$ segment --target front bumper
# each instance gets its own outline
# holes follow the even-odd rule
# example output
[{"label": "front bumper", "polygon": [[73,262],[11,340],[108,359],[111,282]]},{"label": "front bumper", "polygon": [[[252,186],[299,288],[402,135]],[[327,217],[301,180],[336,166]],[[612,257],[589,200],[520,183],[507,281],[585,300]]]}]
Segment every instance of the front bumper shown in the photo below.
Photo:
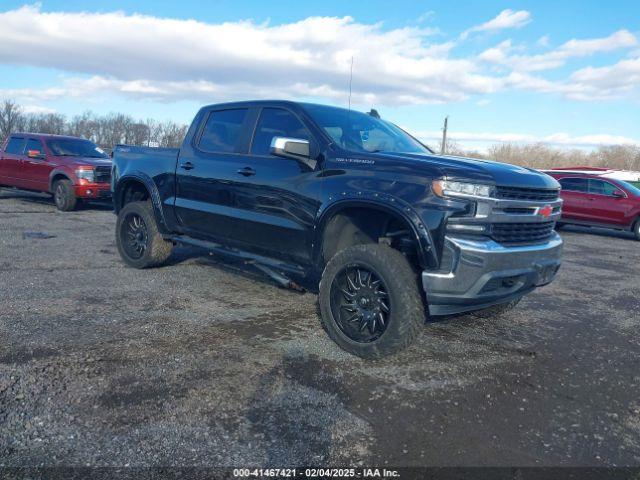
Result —
[{"label": "front bumper", "polygon": [[422,271],[422,282],[431,315],[446,315],[479,309],[506,302],[524,295],[536,287],[550,283],[561,265],[562,240],[558,234],[554,232],[552,238],[542,244],[508,247],[491,240],[472,240],[450,236],[445,237],[445,248],[443,256],[443,268],[438,271]]},{"label": "front bumper", "polygon": [[93,184],[77,185],[74,192],[77,198],[101,200],[107,200],[111,198],[110,183],[97,183]]}]

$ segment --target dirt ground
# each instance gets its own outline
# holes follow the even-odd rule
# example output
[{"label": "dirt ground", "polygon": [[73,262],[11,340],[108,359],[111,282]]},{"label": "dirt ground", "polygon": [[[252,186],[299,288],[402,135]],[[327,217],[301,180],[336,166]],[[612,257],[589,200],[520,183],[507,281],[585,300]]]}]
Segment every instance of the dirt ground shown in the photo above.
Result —
[{"label": "dirt ground", "polygon": [[564,262],[556,282],[527,296],[511,314],[486,320],[465,316],[426,323],[420,339],[407,351],[382,361],[368,362],[342,352],[323,332],[316,315],[315,296],[281,289],[259,275],[188,249],[178,249],[168,267],[140,272],[123,266],[114,244],[115,217],[107,206],[92,206],[73,213],[58,213],[48,197],[0,188],[0,466],[110,465],[125,466],[239,466],[348,465],[439,466],[504,465],[639,466],[640,462],[640,244],[627,234],[574,228],[561,231],[566,242]]}]

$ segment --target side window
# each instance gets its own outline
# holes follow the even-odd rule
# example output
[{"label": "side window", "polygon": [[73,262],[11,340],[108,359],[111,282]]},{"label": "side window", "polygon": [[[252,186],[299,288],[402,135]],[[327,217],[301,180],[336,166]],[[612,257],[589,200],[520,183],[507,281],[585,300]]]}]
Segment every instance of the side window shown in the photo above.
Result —
[{"label": "side window", "polygon": [[580,192],[587,192],[587,183],[586,179],[578,178],[564,178],[559,180],[562,190]]},{"label": "side window", "polygon": [[613,192],[618,189],[613,185],[611,183],[600,180],[596,180],[590,179],[589,182],[589,193],[605,195],[612,196]]},{"label": "side window", "polygon": [[25,156],[29,151],[37,151],[40,153],[44,153],[44,152],[41,141],[37,139],[28,139],[26,147],[24,151]]},{"label": "side window", "polygon": [[311,139],[310,134],[306,128],[297,117],[287,110],[279,108],[264,108],[261,113],[256,129],[251,148],[252,155],[269,155],[270,145],[274,137],[285,137],[309,140]]},{"label": "side window", "polygon": [[25,139],[20,137],[11,137],[8,142],[4,153],[10,154],[17,155],[22,155],[24,151]]},{"label": "side window", "polygon": [[242,127],[249,109],[228,109],[230,110],[213,111],[210,113],[199,141],[198,147],[203,151],[214,152],[232,153],[237,151],[242,134]]}]

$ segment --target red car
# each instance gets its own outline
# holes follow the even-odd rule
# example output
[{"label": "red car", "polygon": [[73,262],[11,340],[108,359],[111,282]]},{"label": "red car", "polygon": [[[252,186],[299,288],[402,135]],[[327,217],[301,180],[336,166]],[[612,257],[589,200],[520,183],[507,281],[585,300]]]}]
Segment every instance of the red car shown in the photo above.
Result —
[{"label": "red car", "polygon": [[88,140],[75,137],[25,133],[14,133],[6,140],[0,153],[0,185],[53,194],[57,208],[62,211],[71,211],[76,207],[78,200],[91,200],[106,199],[110,197],[111,160],[97,145]]},{"label": "red car", "polygon": [[563,201],[561,222],[558,224],[576,224],[632,231],[640,241],[640,189],[626,181],[607,177],[596,171],[574,170],[550,170],[544,172],[559,181],[561,188],[561,197]]}]

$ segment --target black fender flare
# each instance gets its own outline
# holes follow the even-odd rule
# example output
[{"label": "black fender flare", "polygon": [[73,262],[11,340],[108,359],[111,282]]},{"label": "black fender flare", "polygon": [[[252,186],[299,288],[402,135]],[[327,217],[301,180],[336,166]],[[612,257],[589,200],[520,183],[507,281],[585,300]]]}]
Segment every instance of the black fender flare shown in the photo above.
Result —
[{"label": "black fender flare", "polygon": [[73,183],[73,181],[67,172],[61,169],[54,169],[49,175],[48,185],[48,189],[49,193],[53,193],[53,179],[57,176],[62,176],[64,177]]},{"label": "black fender flare", "polygon": [[313,255],[314,263],[321,268],[323,245],[323,232],[328,223],[335,215],[348,208],[360,207],[377,209],[396,216],[402,219],[410,226],[414,239],[418,244],[418,253],[421,266],[437,265],[438,261],[431,236],[429,231],[420,217],[408,203],[388,194],[374,192],[369,194],[362,192],[350,194],[347,192],[339,194],[339,198],[329,197],[329,202],[320,208],[315,226]]},{"label": "black fender flare", "polygon": [[159,191],[152,178],[147,174],[141,171],[129,172],[124,176],[118,178],[113,190],[114,211],[117,215],[122,207],[122,195],[126,186],[133,182],[142,184],[149,193],[155,218],[160,232],[164,234],[170,234],[172,233],[167,224],[163,207]]}]

